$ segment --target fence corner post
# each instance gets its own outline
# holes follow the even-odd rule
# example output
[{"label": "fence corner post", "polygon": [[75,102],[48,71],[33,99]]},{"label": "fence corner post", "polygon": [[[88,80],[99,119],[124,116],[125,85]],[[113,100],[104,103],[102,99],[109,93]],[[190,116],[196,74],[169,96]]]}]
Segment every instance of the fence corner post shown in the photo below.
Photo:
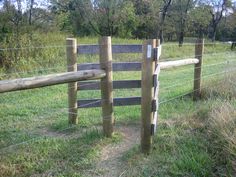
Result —
[{"label": "fence corner post", "polygon": [[[68,84],[68,110],[69,108],[68,121],[69,125],[76,124],[78,123],[77,114],[77,82],[72,82]],[[67,38],[66,40],[66,44],[67,62],[67,71],[70,72],[76,72],[77,70],[77,40],[74,38]]]},{"label": "fence corner post", "polygon": [[143,49],[142,74],[142,89],[141,110],[141,123],[142,121],[141,130],[141,149],[142,153],[147,154],[151,153],[152,138],[152,134],[151,130],[153,118],[153,109],[152,111],[153,103],[154,91],[153,80],[155,68],[155,62],[153,58],[154,54],[154,52],[153,48],[155,48],[157,43],[156,44],[156,40],[152,39],[154,40],[150,40],[144,41],[143,45]]},{"label": "fence corner post", "polygon": [[196,57],[199,61],[199,63],[195,64],[194,73],[194,85],[193,96],[193,100],[196,101],[200,99],[201,97],[201,85],[202,79],[201,81],[202,71],[203,58],[204,46],[204,39],[202,38],[200,38],[196,40],[195,49],[195,59]]},{"label": "fence corner post", "polygon": [[101,79],[101,97],[102,101],[101,102],[102,109],[103,123],[103,131],[105,136],[108,137],[112,137],[113,131],[114,118],[113,111],[113,86],[112,79],[113,81],[112,70],[112,49],[111,38],[110,36],[108,37],[102,37],[99,41],[99,51],[100,65],[101,69],[105,70],[106,74],[106,76],[105,77]]}]

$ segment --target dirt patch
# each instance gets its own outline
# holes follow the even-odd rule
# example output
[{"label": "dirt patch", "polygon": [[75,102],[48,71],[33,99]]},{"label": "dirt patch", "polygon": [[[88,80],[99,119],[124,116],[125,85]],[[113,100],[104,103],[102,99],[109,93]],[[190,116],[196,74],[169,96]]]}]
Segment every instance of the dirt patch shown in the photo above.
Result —
[{"label": "dirt patch", "polygon": [[121,175],[125,173],[127,164],[126,163],[122,161],[122,157],[125,153],[136,145],[140,143],[140,127],[136,125],[131,125],[127,126],[116,126],[115,131],[119,132],[122,134],[123,138],[121,142],[116,144],[111,144],[106,146],[102,149],[100,158],[97,164],[96,165],[96,169],[88,175],[94,176],[113,177],[123,176]]}]

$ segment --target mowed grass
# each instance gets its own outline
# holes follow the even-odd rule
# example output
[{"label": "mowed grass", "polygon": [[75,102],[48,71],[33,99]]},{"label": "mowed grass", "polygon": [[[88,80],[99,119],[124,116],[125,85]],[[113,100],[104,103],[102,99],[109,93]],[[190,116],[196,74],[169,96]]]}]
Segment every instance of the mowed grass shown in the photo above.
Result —
[{"label": "mowed grass", "polygon": [[[82,109],[78,110],[79,125],[68,127],[67,92],[67,84],[60,85],[37,89],[24,91],[0,94],[0,176],[87,176],[88,172],[93,170],[99,158],[101,148],[112,143],[118,143],[123,140],[118,131],[111,140],[102,136],[101,127],[102,120],[100,108]],[[216,82],[224,78],[229,78],[227,74],[235,74],[236,58],[236,53],[230,50],[230,46],[223,44],[206,44],[205,49],[203,72],[203,88],[207,91],[211,90],[211,95],[198,102],[193,102],[191,96],[179,97],[193,91],[193,66],[188,66],[162,71],[160,75],[160,99],[159,122],[158,131],[154,139],[154,148],[149,157],[140,154],[138,145],[124,155],[123,160],[127,165],[127,169],[122,175],[127,176],[206,176],[221,175],[230,176],[230,165],[222,166],[211,152],[209,138],[205,136],[204,127],[200,126],[201,119],[206,118],[214,105],[219,104],[220,100],[228,100],[232,106],[236,104],[233,96],[225,96],[228,92],[223,89],[221,98],[212,89],[221,84]],[[66,70],[65,46],[53,50],[43,49],[50,53],[49,58],[40,61],[37,57],[35,67],[22,68],[18,66],[10,73],[2,74],[2,78],[14,78],[18,77],[40,75],[57,72],[61,72]],[[175,43],[168,43],[163,46],[163,53],[161,61],[194,57],[194,45],[184,45],[181,49]],[[114,111],[116,123],[126,126],[140,121],[140,106],[130,106],[128,107],[115,107]],[[113,56],[113,62],[126,61],[141,61],[142,54],[117,54]],[[120,72],[114,74],[114,80],[141,79],[141,72]],[[126,89],[124,90],[114,90],[114,97],[140,96],[140,89]],[[78,98],[100,98],[100,91],[78,91]],[[98,61],[98,55],[83,55],[78,57],[78,63]],[[141,44],[143,41],[114,39],[113,43],[136,43]],[[92,38],[79,39],[79,43],[97,43],[97,39]],[[236,89],[231,84],[232,90]],[[58,41],[63,43],[63,39]]]}]

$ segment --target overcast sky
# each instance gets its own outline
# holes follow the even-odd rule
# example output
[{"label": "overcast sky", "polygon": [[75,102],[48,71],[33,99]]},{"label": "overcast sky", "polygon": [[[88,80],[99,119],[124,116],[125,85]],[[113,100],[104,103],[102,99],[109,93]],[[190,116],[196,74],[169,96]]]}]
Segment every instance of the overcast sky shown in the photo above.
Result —
[{"label": "overcast sky", "polygon": [[[35,0],[35,4],[34,7],[37,7],[46,8],[49,3],[48,4],[48,0]],[[23,11],[27,9],[27,2],[26,4],[27,0],[22,0],[22,9]],[[5,0],[0,0],[0,7],[1,9],[3,5],[3,1]],[[10,1],[16,5],[16,3],[17,5],[16,0],[12,0]]]}]

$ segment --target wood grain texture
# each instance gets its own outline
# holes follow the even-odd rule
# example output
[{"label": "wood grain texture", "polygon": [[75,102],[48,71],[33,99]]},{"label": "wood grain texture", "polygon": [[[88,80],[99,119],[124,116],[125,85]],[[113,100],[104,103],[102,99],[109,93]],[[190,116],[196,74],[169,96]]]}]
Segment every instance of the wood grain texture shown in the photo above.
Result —
[{"label": "wood grain texture", "polygon": [[[114,98],[113,101],[113,106],[125,106],[140,105],[141,103],[141,97],[128,97],[124,98]],[[78,108],[86,108],[101,107],[101,101],[102,103],[101,99],[82,99],[78,100]]]},{"label": "wood grain texture", "polygon": [[99,41],[99,54],[100,66],[102,70],[105,70],[106,75],[105,77],[101,79],[101,96],[103,101],[101,103],[102,109],[103,123],[103,127],[104,135],[107,137],[112,137],[113,131],[114,120],[113,109],[113,86],[112,82],[113,78],[112,73],[112,54],[111,37],[102,37]]},{"label": "wood grain texture", "polygon": [[[116,80],[118,81],[113,81],[113,89],[120,89],[137,88],[141,88],[141,80]],[[100,83],[101,85],[100,81],[80,81],[82,82],[78,82],[78,90],[100,90],[101,88]]]},{"label": "wood grain texture", "polygon": [[199,59],[195,58],[189,58],[191,59],[186,59],[173,61],[161,62],[160,63],[159,62],[161,69],[166,69],[182,66],[194,64],[198,64],[199,63]]},{"label": "wood grain texture", "polygon": [[87,80],[91,80],[103,78],[107,75],[106,74],[103,70],[85,70],[87,71],[68,72],[64,73],[54,74],[42,76],[26,78],[10,80],[6,80],[0,81],[0,93],[14,91],[22,90],[31,89],[49,86],[73,82]]},{"label": "wood grain texture", "polygon": [[[141,62],[120,62],[118,63],[112,63],[112,67],[114,72],[117,71],[141,71]],[[79,69],[77,70],[85,70],[96,69],[100,69],[100,64],[98,63],[88,63],[84,64],[79,64],[77,68]]]},{"label": "wood grain texture", "polygon": [[149,154],[151,150],[152,139],[151,130],[152,121],[153,119],[152,102],[154,94],[153,83],[153,78],[155,67],[155,63],[153,50],[156,46],[156,40],[147,40],[149,41],[144,41],[143,46],[143,51],[142,72],[142,89],[141,110],[141,120],[142,124],[141,129],[141,151],[146,154]]},{"label": "wood grain texture", "polygon": [[[77,96],[77,82],[70,82],[68,85],[68,112],[69,112],[68,116],[68,120],[69,124],[76,124],[78,123],[77,112],[77,100],[76,102]],[[67,49],[66,47],[67,59],[67,71],[70,72],[76,72],[77,70],[77,43],[76,39],[71,38],[67,38],[66,43]]]},{"label": "wood grain texture", "polygon": [[203,60],[204,44],[204,39],[197,39],[195,47],[195,56],[199,61],[199,62],[195,64],[194,73],[194,85],[193,100],[195,101],[201,98],[201,84],[202,68]]},{"label": "wood grain texture", "polygon": [[[142,63],[140,62],[122,62],[118,63],[112,63],[113,71],[141,71],[142,65],[141,67]],[[196,58],[192,58],[188,59],[174,61],[160,62],[159,61],[160,69],[167,69],[182,66],[194,64],[196,64],[200,61]],[[78,70],[85,70],[98,69],[100,68],[100,64],[96,63],[87,63],[85,64],[79,64],[78,66]]]},{"label": "wood grain texture", "polygon": [[[133,44],[129,45],[126,44],[122,45],[112,45],[112,53],[142,53],[142,45],[137,44]],[[78,48],[78,54],[99,54],[99,45],[79,45]]]}]

